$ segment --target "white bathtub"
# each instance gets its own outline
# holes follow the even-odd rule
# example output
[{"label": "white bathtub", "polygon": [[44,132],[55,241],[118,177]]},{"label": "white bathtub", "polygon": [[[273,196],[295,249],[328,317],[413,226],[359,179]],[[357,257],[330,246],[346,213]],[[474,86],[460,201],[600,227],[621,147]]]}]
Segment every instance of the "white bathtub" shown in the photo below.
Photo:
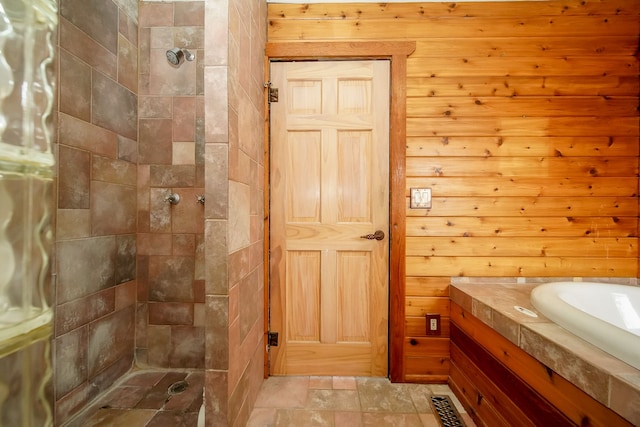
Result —
[{"label": "white bathtub", "polygon": [[535,287],[531,293],[531,302],[539,312],[551,320],[574,334],[640,370],[640,287],[588,282],[552,282]]}]

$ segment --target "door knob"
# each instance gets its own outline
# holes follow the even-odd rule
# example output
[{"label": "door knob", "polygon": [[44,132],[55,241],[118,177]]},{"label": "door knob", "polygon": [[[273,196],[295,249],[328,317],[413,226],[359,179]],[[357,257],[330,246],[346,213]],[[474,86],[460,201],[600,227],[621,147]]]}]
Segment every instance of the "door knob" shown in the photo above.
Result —
[{"label": "door knob", "polygon": [[369,234],[361,236],[360,237],[360,238],[372,240],[374,239],[377,240],[383,240],[385,236],[385,234],[384,232],[380,230],[376,230],[373,234]]}]

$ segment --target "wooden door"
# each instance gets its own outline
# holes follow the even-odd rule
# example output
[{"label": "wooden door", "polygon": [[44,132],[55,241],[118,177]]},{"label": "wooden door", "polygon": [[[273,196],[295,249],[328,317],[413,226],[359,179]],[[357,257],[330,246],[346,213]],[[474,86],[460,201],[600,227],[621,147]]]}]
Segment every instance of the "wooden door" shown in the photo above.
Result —
[{"label": "wooden door", "polygon": [[[388,367],[389,133],[389,61],[328,61],[324,62],[283,62],[271,64],[271,86],[278,89],[278,101],[271,104],[270,225],[270,332],[278,332],[279,344],[270,348],[270,375],[341,375],[386,376]],[[381,240],[361,238],[378,230],[385,234]]]}]

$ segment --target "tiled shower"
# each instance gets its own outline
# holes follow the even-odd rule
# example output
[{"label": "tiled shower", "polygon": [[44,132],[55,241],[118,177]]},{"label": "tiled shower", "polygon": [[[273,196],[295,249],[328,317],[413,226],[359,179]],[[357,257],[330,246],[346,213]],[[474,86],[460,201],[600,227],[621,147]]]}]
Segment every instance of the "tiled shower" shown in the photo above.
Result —
[{"label": "tiled shower", "polygon": [[[244,425],[263,377],[263,134],[263,50],[266,37],[266,4],[252,0],[157,1],[113,0],[60,0],[57,130],[58,171],[55,260],[56,288],[53,392],[56,404],[56,425],[63,425],[134,367],[204,369],[208,425]],[[173,47],[186,49],[196,57],[174,68],[167,62],[165,52]],[[182,198],[175,206],[165,199],[173,192]]]},{"label": "tiled shower", "polygon": [[56,404],[56,424],[61,424],[75,414],[131,368],[133,361],[136,301],[136,257],[137,101],[137,10],[131,6],[127,9],[121,9],[111,2],[65,1],[60,1],[59,41],[58,174],[56,241],[54,271],[57,275],[56,288],[54,362],[54,389]]},{"label": "tiled shower", "polygon": [[[204,206],[198,202],[197,195],[204,195],[204,96],[202,59],[204,48],[204,2],[142,4],[139,20],[139,83],[138,198],[138,304],[136,353],[138,362],[161,367],[204,368],[204,224]],[[179,67],[174,67],[167,61],[165,52],[176,45],[196,55],[196,60],[183,62]],[[180,203],[172,204],[165,200],[170,193],[180,195]]]}]

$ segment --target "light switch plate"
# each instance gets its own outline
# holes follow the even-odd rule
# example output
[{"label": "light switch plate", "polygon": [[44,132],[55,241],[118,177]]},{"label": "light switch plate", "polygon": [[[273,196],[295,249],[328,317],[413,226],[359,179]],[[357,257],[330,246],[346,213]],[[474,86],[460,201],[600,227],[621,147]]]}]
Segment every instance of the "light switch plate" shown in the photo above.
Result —
[{"label": "light switch plate", "polygon": [[431,188],[410,188],[410,209],[431,209]]}]

